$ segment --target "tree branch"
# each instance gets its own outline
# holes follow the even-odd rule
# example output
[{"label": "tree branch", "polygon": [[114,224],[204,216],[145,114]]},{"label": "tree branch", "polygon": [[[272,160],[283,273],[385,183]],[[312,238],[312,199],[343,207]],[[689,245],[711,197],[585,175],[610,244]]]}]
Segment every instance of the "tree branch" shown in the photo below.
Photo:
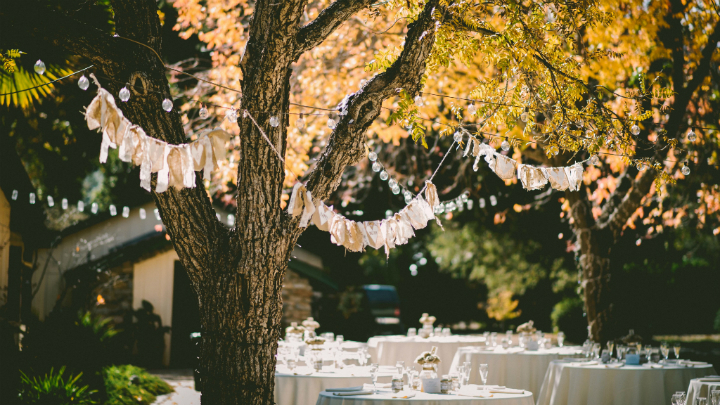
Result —
[{"label": "tree branch", "polygon": [[295,54],[296,58],[306,51],[312,49],[320,44],[336,29],[343,23],[349,19],[352,15],[373,3],[373,0],[337,0],[320,13],[316,19],[301,28],[296,35],[297,48]]},{"label": "tree branch", "polygon": [[366,130],[380,113],[383,101],[403,89],[412,94],[416,94],[421,88],[421,79],[425,71],[426,61],[433,47],[435,35],[433,11],[439,0],[429,0],[416,21],[409,25],[404,48],[397,60],[384,72],[377,75],[359,91],[350,95],[341,103],[341,107],[347,114],[343,116],[333,133],[328,144],[315,169],[309,176],[308,187],[314,198],[321,200],[328,198],[340,182],[342,174],[346,166],[357,162],[364,154],[364,138]]}]

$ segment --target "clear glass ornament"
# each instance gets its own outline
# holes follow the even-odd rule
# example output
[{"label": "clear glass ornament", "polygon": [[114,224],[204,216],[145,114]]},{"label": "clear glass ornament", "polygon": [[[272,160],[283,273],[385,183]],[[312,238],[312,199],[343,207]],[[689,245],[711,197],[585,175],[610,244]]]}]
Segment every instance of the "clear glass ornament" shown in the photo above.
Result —
[{"label": "clear glass ornament", "polygon": [[683,175],[689,175],[691,171],[687,163],[685,163],[682,168],[681,171]]},{"label": "clear glass ornament", "polygon": [[84,74],[78,81],[78,85],[80,89],[85,90],[87,90],[89,87],[90,83],[88,79]]},{"label": "clear glass ornament", "polygon": [[269,122],[272,127],[278,127],[279,125],[279,120],[277,116],[271,116]]},{"label": "clear glass ornament", "polygon": [[303,115],[301,114],[297,120],[295,121],[295,125],[299,130],[304,129],[305,125],[305,121]]},{"label": "clear glass ornament", "polygon": [[96,215],[99,209],[99,205],[96,203],[92,203],[91,208],[91,213]]},{"label": "clear glass ornament", "polygon": [[208,109],[204,106],[203,105],[199,111],[199,117],[202,119],[207,119],[209,115]]},{"label": "clear glass ornament", "polygon": [[599,161],[598,157],[597,155],[593,155],[590,159],[590,163],[593,165],[598,165]]},{"label": "clear glass ornament", "polygon": [[125,102],[126,102],[129,100],[130,96],[130,92],[128,88],[127,87],[123,87],[119,92],[119,97],[120,101]]},{"label": "clear glass ornament", "polygon": [[384,170],[380,172],[380,179],[384,181],[389,179],[389,174],[385,171]]},{"label": "clear glass ornament", "polygon": [[441,203],[434,208],[434,213],[437,215],[441,214],[445,212],[445,207],[443,203]]},{"label": "clear glass ornament", "polygon": [[640,162],[638,166],[638,170],[640,171],[644,171],[646,168],[645,164],[644,162]]},{"label": "clear glass ornament", "polygon": [[111,216],[116,216],[117,214],[117,210],[116,206],[111,204],[109,207],[109,211]]},{"label": "clear glass ornament", "polygon": [[640,130],[639,126],[635,124],[631,128],[631,133],[636,136],[640,134]]},{"label": "clear glass ornament", "polygon": [[466,203],[466,205],[468,210],[472,210],[473,206],[473,200],[468,200]]},{"label": "clear glass ornament", "polygon": [[461,142],[463,138],[462,135],[463,134],[459,131],[458,131],[454,133],[453,138],[455,142]]},{"label": "clear glass ornament", "polygon": [[65,198],[64,197],[61,201],[61,206],[63,210],[64,210],[68,209],[69,203],[68,205],[68,200]]},{"label": "clear glass ornament", "polygon": [[392,193],[396,195],[400,193],[400,187],[396,184],[395,186],[391,188]]},{"label": "clear glass ornament", "polygon": [[468,106],[467,110],[470,115],[475,115],[477,111],[477,108],[474,103],[473,103]]},{"label": "clear glass ornament", "polygon": [[336,121],[332,118],[329,118],[327,122],[327,126],[331,129],[335,129],[337,125]]},{"label": "clear glass ornament", "polygon": [[479,201],[479,207],[481,208],[485,208],[486,204],[486,202],[484,198],[480,198]]},{"label": "clear glass ornament", "polygon": [[54,198],[52,196],[48,196],[47,201],[49,207],[53,207],[54,205]]},{"label": "clear glass ornament", "polygon": [[510,145],[508,141],[507,140],[503,140],[503,142],[501,144],[501,149],[504,151],[508,151],[510,149]]},{"label": "clear glass ornament", "polygon": [[496,206],[497,204],[497,198],[493,195],[491,195],[490,198],[490,202],[491,206]]},{"label": "clear glass ornament", "polygon": [[34,68],[35,72],[38,74],[43,75],[45,72],[46,71],[46,67],[44,63],[40,60],[39,60],[35,63]]},{"label": "clear glass ornament", "polygon": [[13,190],[12,193],[12,197],[11,195],[12,200],[17,200],[19,194],[18,190]]},{"label": "clear glass ornament", "polygon": [[527,112],[523,112],[520,116],[521,121],[523,122],[527,122],[528,118],[528,114]]},{"label": "clear glass ornament", "polygon": [[226,110],[225,117],[229,122],[233,122],[233,123],[237,122],[237,112],[234,107],[229,108],[231,109]]},{"label": "clear glass ornament", "polygon": [[388,182],[389,187],[393,188],[397,186],[397,182],[396,180],[391,178]]},{"label": "clear glass ornament", "polygon": [[31,204],[35,204],[36,202],[36,194],[34,193],[30,193],[29,196],[29,203]]},{"label": "clear glass ornament", "polygon": [[698,138],[697,137],[694,131],[691,129],[688,134],[687,137],[688,141],[691,142],[696,142],[694,141]]},{"label": "clear glass ornament", "polygon": [[130,212],[130,208],[128,206],[124,206],[122,212],[122,216],[125,218],[129,218]]},{"label": "clear glass ornament", "polygon": [[462,202],[467,202],[469,199],[469,197],[467,193],[468,192],[464,193],[463,193],[460,198]]},{"label": "clear glass ornament", "polygon": [[453,201],[449,201],[451,202],[446,203],[446,212],[451,212],[455,210],[457,208],[456,205]]},{"label": "clear glass ornament", "polygon": [[162,103],[162,107],[166,112],[170,112],[171,111],[173,107],[173,103],[169,98],[165,98]]},{"label": "clear glass ornament", "polygon": [[382,168],[381,164],[377,162],[374,162],[372,166],[372,170],[375,172],[379,172]]},{"label": "clear glass ornament", "polygon": [[418,106],[419,107],[424,105],[424,101],[422,97],[420,95],[416,95],[414,99],[416,106]]},{"label": "clear glass ornament", "polygon": [[77,208],[79,212],[84,212],[85,207],[85,203],[81,200],[77,202]]},{"label": "clear glass ornament", "polygon": [[375,161],[377,160],[377,154],[374,152],[369,152],[368,157],[369,160],[374,162]]},{"label": "clear glass ornament", "polygon": [[406,190],[405,191],[404,189],[403,194],[406,199],[408,198],[412,198],[412,195],[410,191]]},{"label": "clear glass ornament", "polygon": [[405,195],[404,198],[406,204],[410,204],[412,201],[412,197],[407,195]]},{"label": "clear glass ornament", "polygon": [[139,211],[139,215],[142,220],[145,220],[147,215],[146,210],[144,208],[140,208]]}]

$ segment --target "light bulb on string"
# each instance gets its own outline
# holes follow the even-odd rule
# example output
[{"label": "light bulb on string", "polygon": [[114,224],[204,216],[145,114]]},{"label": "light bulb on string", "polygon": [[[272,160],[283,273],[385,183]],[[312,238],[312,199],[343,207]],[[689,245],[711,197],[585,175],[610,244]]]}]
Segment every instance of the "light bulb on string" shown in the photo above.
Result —
[{"label": "light bulb on string", "polygon": [[231,109],[226,110],[225,117],[228,121],[233,123],[237,122],[237,112],[234,107],[229,108]]},{"label": "light bulb on string", "polygon": [[299,117],[295,122],[295,126],[300,130],[304,128],[305,126],[305,120],[303,114],[301,113]]},{"label": "light bulb on string", "polygon": [[397,186],[397,182],[396,180],[391,178],[388,182],[389,187],[394,188]]},{"label": "light bulb on string", "polygon": [[406,204],[410,204],[412,201],[412,197],[408,195],[405,195],[404,198]]},{"label": "light bulb on string", "polygon": [[36,194],[34,193],[30,193],[29,196],[29,203],[31,204],[35,204],[36,202]]},{"label": "light bulb on string", "polygon": [[117,210],[116,206],[111,204],[109,207],[109,211],[111,216],[116,216],[117,214]]},{"label": "light bulb on string", "polygon": [[61,206],[63,210],[67,210],[69,205],[68,202],[69,201],[65,198],[64,197],[61,201]]},{"label": "light bulb on string", "polygon": [[446,203],[446,212],[451,212],[455,210],[456,209],[456,205],[453,201],[449,201],[451,202]]},{"label": "light bulb on string", "polygon": [[688,141],[691,142],[696,142],[694,141],[698,138],[697,137],[694,131],[692,129],[688,132],[687,137]]},{"label": "light bulb on string", "polygon": [[474,103],[473,103],[468,106],[467,110],[470,115],[475,115],[477,111],[477,108]]},{"label": "light bulb on string", "polygon": [[331,117],[329,119],[328,117],[327,126],[331,129],[335,129],[337,125],[337,123],[335,119]]},{"label": "light bulb on string", "polygon": [[85,90],[87,90],[88,89],[90,84],[88,79],[84,74],[78,81],[78,85],[80,89]]},{"label": "light bulb on string", "polygon": [[207,119],[209,115],[208,109],[203,104],[199,111],[199,117],[202,119]]},{"label": "light bulb on string", "polygon": [[99,207],[98,203],[93,202],[91,206],[91,213],[93,214],[97,214]]},{"label": "light bulb on string", "polygon": [[599,161],[598,157],[597,155],[593,155],[590,159],[590,164],[594,165],[598,165]]},{"label": "light bulb on string", "polygon": [[379,172],[382,168],[381,164],[377,162],[374,162],[372,166],[372,170],[375,172]]},{"label": "light bulb on string", "polygon": [[391,188],[392,193],[396,195],[400,193],[400,187],[396,184],[395,186]]},{"label": "light bulb on string", "polygon": [[638,125],[636,124],[631,127],[631,133],[636,136],[640,134],[640,129]]},{"label": "light bulb on string", "polygon": [[415,95],[414,101],[417,106],[420,107],[424,105],[424,100],[421,95],[417,95],[416,97]]},{"label": "light bulb on string", "polygon": [[405,191],[404,189],[403,194],[406,200],[408,199],[412,199],[412,195],[410,191],[406,190]]},{"label": "light bulb on string", "polygon": [[486,204],[486,202],[484,198],[480,198],[479,201],[479,207],[481,208],[485,208]]},{"label": "light bulb on string", "polygon": [[438,215],[443,213],[445,210],[444,204],[443,203],[439,203],[434,209],[434,214]]},{"label": "light bulb on string", "polygon": [[467,191],[465,192],[461,195],[461,198],[460,196],[462,202],[466,202],[470,199],[469,198]]},{"label": "light bulb on string", "polygon": [[155,208],[153,212],[154,212],[154,217],[155,215],[156,220],[160,221],[161,219],[160,212],[159,214],[159,209],[157,208]]},{"label": "light bulb on string", "polygon": [[382,171],[381,171],[379,176],[381,180],[386,181],[384,180],[388,180],[389,176],[389,174],[384,170]]},{"label": "light bulb on string", "polygon": [[463,136],[462,138],[462,134],[459,130],[455,132],[453,136],[454,141],[459,143],[460,141],[461,143]]},{"label": "light bulb on string", "polygon": [[497,200],[496,196],[492,195],[490,197],[490,202],[491,206],[496,206],[497,204]]},{"label": "light bulb on string", "polygon": [[140,219],[145,220],[147,215],[146,210],[144,208],[140,208],[139,211],[139,213]]},{"label": "light bulb on string", "polygon": [[501,144],[501,149],[504,151],[508,151],[510,149],[510,145],[506,138],[505,138]]},{"label": "light bulb on string", "polygon": [[77,208],[79,212],[84,212],[85,207],[85,203],[81,200],[77,202]]},{"label": "light bulb on string", "polygon": [[278,127],[279,125],[279,120],[277,116],[271,116],[269,122],[272,127]]},{"label": "light bulb on string", "polygon": [[521,121],[523,122],[527,122],[528,118],[528,114],[525,110],[520,116]]},{"label": "light bulb on string", "polygon": [[54,205],[54,198],[52,196],[48,196],[47,201],[49,207],[53,207]]},{"label": "light bulb on string", "polygon": [[370,153],[369,151],[368,158],[369,160],[374,162],[375,161],[377,160],[377,153],[371,151]]},{"label": "light bulb on string", "polygon": [[119,91],[119,97],[120,101],[125,102],[126,102],[129,100],[130,96],[130,92],[126,86]]},{"label": "light bulb on string", "polygon": [[46,67],[43,61],[41,60],[39,60],[35,63],[34,68],[35,72],[38,74],[42,75],[45,73],[46,69]]},{"label": "light bulb on string", "polygon": [[124,206],[122,212],[122,216],[125,218],[129,218],[130,210],[131,209],[127,206]]},{"label": "light bulb on string", "polygon": [[687,166],[687,162],[688,161],[684,162],[683,166],[681,169],[682,174],[686,176],[690,174],[691,171],[688,165]]},{"label": "light bulb on string", "polygon": [[173,107],[173,103],[169,98],[165,98],[162,103],[162,107],[166,112],[170,112],[171,111]]},{"label": "light bulb on string", "polygon": [[18,190],[13,190],[12,193],[11,198],[13,201],[17,200],[17,199],[19,195],[19,194]]}]

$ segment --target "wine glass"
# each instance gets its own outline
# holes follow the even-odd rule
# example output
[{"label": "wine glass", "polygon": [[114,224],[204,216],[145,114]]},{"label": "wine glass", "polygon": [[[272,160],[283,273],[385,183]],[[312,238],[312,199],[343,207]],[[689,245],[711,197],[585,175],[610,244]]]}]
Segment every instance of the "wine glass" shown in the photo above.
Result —
[{"label": "wine glass", "polygon": [[404,366],[405,362],[403,361],[397,361],[396,363],[397,373],[402,375],[404,370]]},{"label": "wine glass", "polygon": [[662,342],[660,348],[662,354],[664,358],[665,362],[667,362],[669,358],[670,349],[668,343],[666,342]]},{"label": "wine glass", "polygon": [[695,405],[707,405],[707,398],[705,397],[699,397],[695,399]]},{"label": "wine glass", "polygon": [[592,347],[593,358],[596,359],[600,357],[601,346],[599,343],[595,343]]},{"label": "wine glass", "polygon": [[606,344],[607,348],[610,358],[612,358],[613,351],[614,347],[614,342],[612,341],[608,341]]},{"label": "wine glass", "polygon": [[710,396],[712,405],[720,405],[720,390],[715,389],[710,392]]},{"label": "wine glass", "polygon": [[488,370],[488,364],[480,364],[479,367],[479,371],[482,382],[483,385],[485,390],[487,390],[487,380],[489,368]]},{"label": "wine glass", "polygon": [[457,367],[457,372],[459,375],[459,384],[461,387],[464,386],[463,381],[464,383],[465,367],[466,366],[461,366],[463,365]]},{"label": "wine glass", "polygon": [[370,373],[373,386],[373,392],[377,393],[376,383],[377,385],[378,373],[379,366],[376,362],[371,365]]},{"label": "wine glass", "polygon": [[557,336],[558,347],[563,347],[565,338],[565,334],[563,332],[559,332],[558,331]]},{"label": "wine glass", "polygon": [[686,393],[683,391],[679,391],[674,394],[677,396],[677,404],[680,405],[685,405],[687,399],[686,398]]},{"label": "wine glass", "polygon": [[463,363],[464,372],[463,373],[463,385],[466,386],[470,383],[469,382],[471,371],[471,362],[467,361]]},{"label": "wine glass", "polygon": [[674,354],[677,360],[678,358],[679,360],[680,350],[681,352],[681,347],[680,343],[675,343],[673,347]]},{"label": "wine glass", "polygon": [[340,347],[344,341],[344,336],[342,335],[336,335],[335,340],[338,344]]}]

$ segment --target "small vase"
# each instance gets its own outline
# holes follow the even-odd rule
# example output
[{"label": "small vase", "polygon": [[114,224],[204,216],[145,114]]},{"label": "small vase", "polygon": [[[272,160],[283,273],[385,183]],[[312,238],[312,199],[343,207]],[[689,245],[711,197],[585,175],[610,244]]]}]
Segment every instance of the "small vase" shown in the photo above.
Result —
[{"label": "small vase", "polygon": [[[422,383],[423,378],[424,379],[433,379],[437,378],[436,365],[434,364],[423,364],[422,366],[422,370],[419,375],[418,377]],[[422,386],[421,391],[423,392],[426,390]]]}]

